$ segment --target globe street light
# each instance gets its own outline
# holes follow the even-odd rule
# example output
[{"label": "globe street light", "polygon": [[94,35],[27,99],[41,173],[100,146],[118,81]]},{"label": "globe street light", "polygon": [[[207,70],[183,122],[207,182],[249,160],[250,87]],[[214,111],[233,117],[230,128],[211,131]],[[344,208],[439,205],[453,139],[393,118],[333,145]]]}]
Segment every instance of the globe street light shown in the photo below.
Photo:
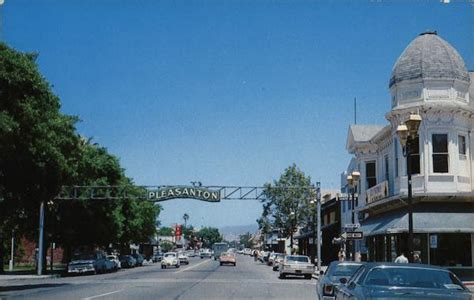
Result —
[{"label": "globe street light", "polygon": [[422,120],[421,116],[417,114],[411,114],[406,122],[399,125],[396,132],[399,138],[402,148],[403,156],[406,157],[407,168],[408,188],[407,211],[408,209],[408,239],[407,243],[408,249],[408,257],[410,262],[414,261],[413,260],[413,218],[412,195],[411,156],[413,149],[414,143],[418,135],[418,130]]},{"label": "globe street light", "polygon": [[[347,177],[347,182],[351,190],[351,194],[352,198],[351,197],[352,218],[352,231],[354,231],[355,227],[355,191],[358,184],[358,181],[360,177],[360,173],[358,171],[354,171],[349,175]],[[352,251],[352,260],[355,260],[355,251],[356,253],[355,241],[351,241]]]}]

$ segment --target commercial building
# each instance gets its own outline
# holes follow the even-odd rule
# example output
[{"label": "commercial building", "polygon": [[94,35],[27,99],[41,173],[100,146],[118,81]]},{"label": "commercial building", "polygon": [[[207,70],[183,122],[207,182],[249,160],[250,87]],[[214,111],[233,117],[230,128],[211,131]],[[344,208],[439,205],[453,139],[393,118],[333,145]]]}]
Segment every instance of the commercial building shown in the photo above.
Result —
[{"label": "commercial building", "polygon": [[[413,114],[421,115],[421,124],[411,147],[411,157],[413,225],[413,250],[419,252],[424,263],[470,269],[474,264],[474,163],[472,151],[474,147],[474,72],[468,72],[463,59],[455,49],[435,32],[427,32],[421,34],[410,43],[395,63],[389,82],[391,109],[385,116],[389,123],[385,126],[373,125],[350,125],[346,148],[353,157],[345,175],[355,170],[361,173],[356,188],[358,199],[356,206],[356,223],[360,223],[365,238],[356,249],[366,254],[369,261],[393,261],[399,252],[408,250],[408,194],[407,161],[396,130]],[[348,192],[348,187],[343,183],[343,191]],[[351,214],[351,209],[343,214]]]}]

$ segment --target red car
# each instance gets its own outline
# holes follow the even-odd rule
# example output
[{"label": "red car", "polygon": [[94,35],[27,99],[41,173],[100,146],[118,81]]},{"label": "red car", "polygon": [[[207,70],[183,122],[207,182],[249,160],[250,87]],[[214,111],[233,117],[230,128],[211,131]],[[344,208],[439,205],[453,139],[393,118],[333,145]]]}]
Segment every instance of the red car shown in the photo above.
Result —
[{"label": "red car", "polygon": [[226,252],[222,252],[219,258],[220,263],[221,267],[223,264],[231,264],[234,266],[236,266],[236,262],[235,255],[232,253]]}]

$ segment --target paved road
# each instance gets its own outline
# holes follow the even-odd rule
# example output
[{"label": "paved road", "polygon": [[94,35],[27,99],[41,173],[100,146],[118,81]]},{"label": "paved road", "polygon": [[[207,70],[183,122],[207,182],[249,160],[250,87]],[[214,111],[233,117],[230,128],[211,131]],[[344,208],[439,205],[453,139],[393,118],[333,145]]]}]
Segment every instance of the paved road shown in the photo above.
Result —
[{"label": "paved road", "polygon": [[315,299],[315,280],[307,280],[300,278],[280,280],[277,272],[273,272],[271,268],[260,263],[255,263],[251,257],[239,255],[237,259],[237,266],[220,266],[218,262],[208,259],[191,258],[190,264],[177,269],[161,269],[159,264],[155,264],[109,274],[48,279],[4,281],[0,283],[0,298],[27,299],[129,299],[174,299],[178,300],[195,299]]}]

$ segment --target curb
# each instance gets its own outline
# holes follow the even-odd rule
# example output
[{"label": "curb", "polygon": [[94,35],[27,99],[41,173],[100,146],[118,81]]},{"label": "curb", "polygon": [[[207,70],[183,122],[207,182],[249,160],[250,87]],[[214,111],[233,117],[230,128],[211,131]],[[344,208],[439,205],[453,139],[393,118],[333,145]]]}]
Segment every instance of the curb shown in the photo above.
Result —
[{"label": "curb", "polygon": [[40,279],[44,279],[57,278],[62,277],[58,274],[55,274],[51,275],[6,275],[0,276],[0,282],[3,281],[8,281],[23,280]]}]

